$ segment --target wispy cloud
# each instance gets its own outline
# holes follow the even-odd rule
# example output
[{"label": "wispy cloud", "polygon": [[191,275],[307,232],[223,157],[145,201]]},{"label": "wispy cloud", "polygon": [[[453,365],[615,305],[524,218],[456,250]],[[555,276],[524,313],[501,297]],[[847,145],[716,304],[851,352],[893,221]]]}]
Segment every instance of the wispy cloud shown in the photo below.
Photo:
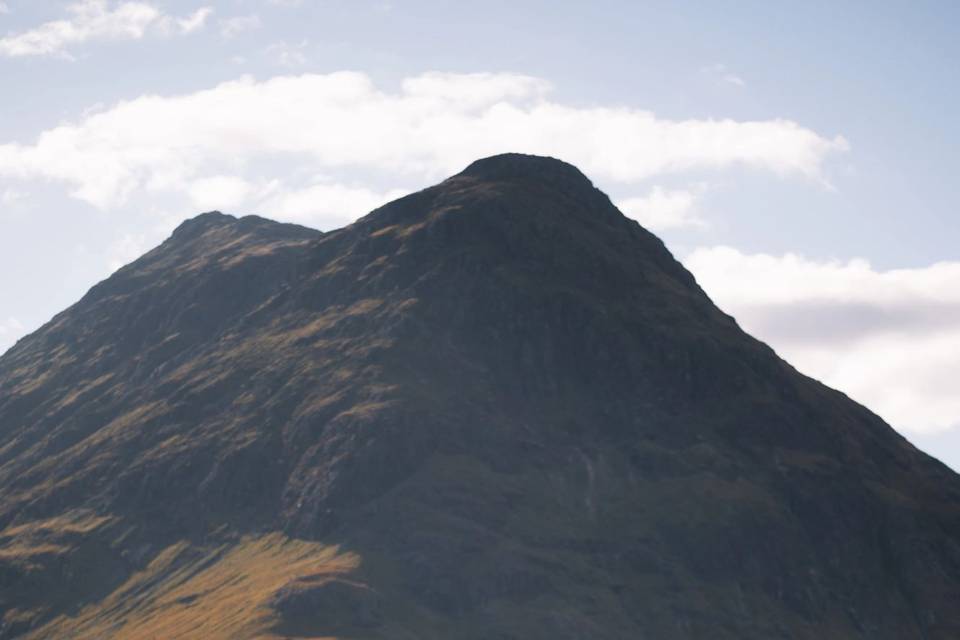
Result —
[{"label": "wispy cloud", "polygon": [[[236,167],[284,157],[314,166],[317,172],[344,169],[372,170],[395,176],[396,185],[434,179],[462,168],[475,158],[509,150],[561,157],[581,166],[589,174],[609,183],[637,184],[660,175],[744,166],[773,173],[819,179],[827,156],[848,149],[842,137],[828,138],[790,121],[668,120],[646,111],[621,107],[579,107],[549,99],[550,84],[539,78],[509,73],[448,74],[430,73],[404,79],[398,91],[381,90],[364,73],[340,72],[323,75],[281,76],[260,83],[247,77],[199,92],[169,97],[143,96],[44,131],[30,144],[0,144],[0,176],[16,179],[46,178],[68,184],[74,196],[104,209],[118,206],[137,189],[185,191],[190,183],[209,175],[237,175]],[[648,207],[684,204],[667,192],[649,195]]]},{"label": "wispy cloud", "polygon": [[6,206],[10,206],[24,199],[27,196],[23,192],[13,188],[6,188],[0,192],[0,205]]},{"label": "wispy cloud", "polygon": [[282,66],[287,67],[298,67],[307,63],[306,49],[309,45],[309,41],[303,40],[297,44],[291,44],[284,42],[277,42],[266,47],[265,52],[269,57]]},{"label": "wispy cloud", "polygon": [[262,26],[262,22],[259,16],[255,14],[249,15],[237,16],[222,20],[219,23],[221,36],[225,38],[232,38],[246,32],[258,29]]},{"label": "wispy cloud", "polygon": [[70,48],[87,42],[100,41],[138,40],[150,34],[165,36],[188,34],[202,28],[212,11],[209,7],[200,8],[187,16],[179,17],[168,15],[152,4],[141,2],[125,2],[112,4],[105,0],[85,0],[67,6],[68,18],[44,23],[30,30],[12,34],[0,39],[0,54],[10,57],[31,56],[58,56],[71,59]]},{"label": "wispy cloud", "polygon": [[706,66],[701,69],[701,73],[707,74],[720,82],[733,85],[740,87],[746,86],[746,83],[742,77],[730,71],[726,65],[720,63]]},{"label": "wispy cloud", "polygon": [[797,255],[746,254],[727,246],[696,250],[684,261],[710,296],[742,323],[746,330],[767,341],[797,368],[843,391],[880,414],[894,426],[907,432],[930,433],[960,425],[960,399],[955,382],[960,379],[960,262],[944,262],[917,269],[876,270],[866,260],[816,261]]}]

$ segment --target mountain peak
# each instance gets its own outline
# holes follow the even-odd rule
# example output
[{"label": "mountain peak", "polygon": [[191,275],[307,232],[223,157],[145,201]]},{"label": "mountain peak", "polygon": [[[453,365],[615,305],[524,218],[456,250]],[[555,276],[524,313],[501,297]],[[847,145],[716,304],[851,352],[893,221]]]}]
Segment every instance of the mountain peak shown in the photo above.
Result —
[{"label": "mountain peak", "polygon": [[360,220],[357,226],[374,233],[386,227],[416,225],[420,228],[451,225],[461,229],[466,236],[484,235],[480,227],[498,227],[500,232],[519,240],[525,230],[527,240],[542,235],[545,227],[559,224],[573,228],[584,223],[590,226],[603,225],[621,232],[634,233],[627,228],[638,226],[622,215],[611,202],[577,167],[556,158],[516,153],[506,153],[476,160],[459,173],[436,185],[386,204]]},{"label": "mountain peak", "polygon": [[503,153],[474,161],[465,169],[454,177],[468,177],[492,181],[539,181],[566,188],[577,187],[592,189],[594,185],[578,168],[571,164],[553,157],[514,153]]},{"label": "mountain peak", "polygon": [[279,222],[256,215],[249,215],[238,217],[217,211],[210,211],[197,215],[182,222],[172,233],[171,240],[177,245],[191,242],[214,230],[221,230],[229,235],[236,236],[255,234],[262,239],[298,239],[319,236],[322,232],[300,225]]},{"label": "mountain peak", "polygon": [[199,214],[182,222],[173,232],[173,237],[192,237],[200,235],[212,228],[223,226],[236,221],[236,217],[215,210]]},{"label": "mountain peak", "polygon": [[176,630],[210,628],[207,637],[517,638],[563,640],[651,637],[757,640],[771,638],[960,638],[960,478],[917,451],[869,411],[792,369],[718,310],[657,238],[626,217],[574,167],[553,158],[507,154],[477,161],[451,180],[385,205],[354,225],[328,234],[250,216],[237,219],[214,211],[189,220],[168,241],[132,263],[0,359],[0,638],[185,637]]}]

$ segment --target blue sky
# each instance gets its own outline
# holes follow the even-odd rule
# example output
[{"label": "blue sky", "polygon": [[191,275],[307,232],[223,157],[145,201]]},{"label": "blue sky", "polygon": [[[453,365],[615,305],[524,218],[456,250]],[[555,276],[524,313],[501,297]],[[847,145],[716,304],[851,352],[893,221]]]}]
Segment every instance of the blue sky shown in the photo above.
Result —
[{"label": "blue sky", "polygon": [[48,1],[4,0],[0,10],[0,351],[79,298],[92,284],[163,239],[178,222],[206,209],[258,214],[323,228],[339,227],[383,201],[442,179],[478,156],[509,150],[549,153],[577,163],[628,213],[662,236],[718,303],[797,366],[865,403],[919,445],[957,467],[960,458],[960,274],[957,163],[960,5],[949,2],[419,2],[400,0]]}]

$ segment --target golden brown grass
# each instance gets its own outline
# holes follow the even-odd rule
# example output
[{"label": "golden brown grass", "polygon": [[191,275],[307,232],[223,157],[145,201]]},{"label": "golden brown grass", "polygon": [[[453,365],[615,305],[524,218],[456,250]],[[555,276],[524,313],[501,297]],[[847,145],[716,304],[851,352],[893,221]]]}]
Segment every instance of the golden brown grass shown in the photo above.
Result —
[{"label": "golden brown grass", "polygon": [[25,537],[51,534],[60,536],[72,534],[87,534],[99,528],[111,520],[110,516],[100,516],[88,511],[77,510],[52,518],[10,526],[0,532],[0,545],[5,540],[21,540]]},{"label": "golden brown grass", "polygon": [[[88,534],[110,522],[111,518],[107,516],[99,516],[90,512],[78,510],[57,517],[9,526],[0,533],[0,565],[14,566],[28,572],[38,570],[45,562],[45,558],[66,555],[73,549],[79,537]],[[5,621],[10,617],[9,613],[4,617]]]},{"label": "golden brown grass", "polygon": [[279,638],[271,630],[278,621],[270,606],[271,597],[284,586],[295,581],[316,581],[349,573],[359,566],[359,555],[341,552],[337,547],[287,538],[277,532],[200,553],[185,543],[176,544],[159,553],[145,569],[135,574],[105,599],[84,608],[75,616],[60,616],[27,638],[71,638],[77,640],[111,639],[124,640],[194,638],[209,640],[244,638]]},{"label": "golden brown grass", "polygon": [[74,403],[86,393],[104,385],[114,377],[113,373],[108,373],[97,378],[91,381],[87,381],[82,383],[73,389],[66,395],[55,405],[54,410],[62,409]]}]

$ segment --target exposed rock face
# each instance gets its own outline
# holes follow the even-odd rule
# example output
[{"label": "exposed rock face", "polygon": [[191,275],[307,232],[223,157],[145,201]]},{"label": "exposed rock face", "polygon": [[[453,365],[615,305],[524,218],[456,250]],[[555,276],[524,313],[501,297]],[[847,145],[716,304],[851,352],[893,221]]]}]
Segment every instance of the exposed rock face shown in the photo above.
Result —
[{"label": "exposed rock face", "polygon": [[452,179],[384,206],[346,228],[326,234],[260,219],[205,214],[183,224],[166,243],[119,271],[0,359],[0,637],[136,637],[137,626],[190,636],[203,609],[242,602],[257,615],[202,627],[205,637],[335,635],[352,638],[591,638],[960,638],[960,478],[910,445],[871,412],[793,369],[718,310],[656,237],[625,217],[576,168],[556,160],[508,154],[478,161]]}]

